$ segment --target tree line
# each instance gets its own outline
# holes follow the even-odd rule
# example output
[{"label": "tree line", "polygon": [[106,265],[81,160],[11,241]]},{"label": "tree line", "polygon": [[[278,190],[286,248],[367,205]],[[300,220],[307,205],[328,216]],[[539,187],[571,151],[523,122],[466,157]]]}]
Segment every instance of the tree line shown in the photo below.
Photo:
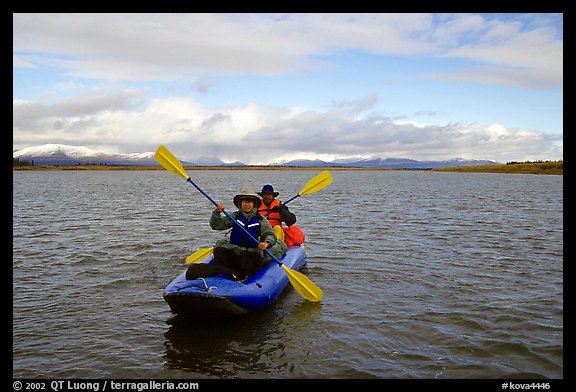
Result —
[{"label": "tree line", "polygon": [[13,166],[34,166],[34,161],[21,160],[18,158],[13,158]]},{"label": "tree line", "polygon": [[538,160],[536,161],[525,161],[521,162],[515,161],[506,162],[506,165],[521,164],[543,163],[557,163],[564,162],[561,160],[556,161],[544,160]]}]

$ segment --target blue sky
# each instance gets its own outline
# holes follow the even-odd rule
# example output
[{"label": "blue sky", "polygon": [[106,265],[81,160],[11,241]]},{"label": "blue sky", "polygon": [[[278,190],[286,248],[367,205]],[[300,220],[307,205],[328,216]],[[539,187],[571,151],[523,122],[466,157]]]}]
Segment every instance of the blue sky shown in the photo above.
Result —
[{"label": "blue sky", "polygon": [[107,152],[127,153],[153,151],[162,143],[184,161],[203,156],[217,157],[227,162],[268,163],[300,158],[332,160],[353,157],[408,158],[422,160],[439,160],[455,158],[513,161],[563,159],[563,14],[298,14],[13,14],[13,149],[52,143],[80,145]]}]

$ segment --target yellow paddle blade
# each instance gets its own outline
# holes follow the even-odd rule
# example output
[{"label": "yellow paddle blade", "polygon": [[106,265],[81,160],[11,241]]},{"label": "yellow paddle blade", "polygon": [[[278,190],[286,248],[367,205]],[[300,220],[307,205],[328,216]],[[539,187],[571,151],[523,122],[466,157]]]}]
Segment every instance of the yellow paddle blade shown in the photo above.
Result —
[{"label": "yellow paddle blade", "polygon": [[306,299],[312,302],[319,302],[322,298],[323,295],[322,290],[311,281],[303,274],[295,270],[290,269],[283,264],[280,265],[285,271],[292,285],[296,291]]},{"label": "yellow paddle blade", "polygon": [[180,162],[166,147],[161,145],[158,148],[154,155],[156,161],[162,165],[165,169],[174,174],[178,174],[187,180],[190,178],[185,172]]},{"label": "yellow paddle blade", "polygon": [[212,246],[211,248],[206,248],[200,249],[197,251],[187,256],[185,263],[187,264],[200,262],[211,254],[213,250]]},{"label": "yellow paddle blade", "polygon": [[285,235],[284,230],[283,230],[281,225],[277,225],[273,227],[274,232],[277,238],[283,240],[285,239]]},{"label": "yellow paddle blade", "polygon": [[318,191],[323,188],[332,183],[332,176],[330,172],[324,171],[319,174],[309,181],[300,192],[299,195],[310,194]]}]

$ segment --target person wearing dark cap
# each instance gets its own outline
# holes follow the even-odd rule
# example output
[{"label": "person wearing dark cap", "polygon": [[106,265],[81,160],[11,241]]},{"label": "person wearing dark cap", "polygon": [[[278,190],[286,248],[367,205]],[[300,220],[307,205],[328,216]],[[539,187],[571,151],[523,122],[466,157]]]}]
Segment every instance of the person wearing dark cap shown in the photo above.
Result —
[{"label": "person wearing dark cap", "polygon": [[273,227],[280,225],[280,227],[283,221],[288,226],[294,225],[296,221],[296,216],[291,212],[289,210],[287,206],[282,204],[280,200],[276,198],[279,194],[279,192],[275,192],[272,185],[267,184],[263,186],[261,192],[257,193],[262,198],[260,207],[258,209],[259,213],[267,218],[272,226]]},{"label": "person wearing dark cap", "polygon": [[217,241],[214,248],[214,259],[213,264],[229,269],[237,280],[243,280],[254,274],[273,259],[263,251],[267,248],[277,259],[281,258],[287,249],[286,244],[277,238],[268,219],[258,213],[261,201],[257,194],[251,190],[247,189],[234,196],[233,201],[238,210],[229,214],[259,242],[256,242],[243,230],[227,218],[221,214],[225,207],[219,203],[210,218],[210,227],[215,230],[226,230],[232,228],[229,239],[225,238]]}]

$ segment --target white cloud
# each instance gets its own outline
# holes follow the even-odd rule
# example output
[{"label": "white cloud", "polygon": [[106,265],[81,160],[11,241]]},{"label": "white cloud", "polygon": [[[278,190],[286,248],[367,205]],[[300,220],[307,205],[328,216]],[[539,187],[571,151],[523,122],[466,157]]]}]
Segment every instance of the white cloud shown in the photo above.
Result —
[{"label": "white cloud", "polygon": [[553,73],[549,70],[532,68],[533,69],[519,69],[488,66],[484,67],[476,67],[460,72],[431,72],[424,75],[431,79],[459,82],[468,82],[490,84],[527,89],[547,89],[551,87],[558,87],[562,76],[557,73]]},{"label": "white cloud", "polygon": [[122,153],[153,151],[158,145],[165,144],[183,160],[202,155],[216,157],[228,162],[239,160],[248,163],[265,163],[298,157],[316,158],[362,156],[396,157],[439,160],[458,157],[502,161],[536,159],[562,159],[562,149],[552,137],[536,131],[511,129],[499,124],[479,125],[460,123],[438,125],[404,121],[400,123],[377,112],[367,113],[359,117],[356,109],[367,102],[372,102],[375,97],[361,97],[357,101],[341,102],[337,108],[325,112],[251,104],[239,107],[209,109],[189,98],[177,97],[150,100],[145,104],[137,103],[143,92],[131,91],[108,92],[111,100],[100,99],[100,91],[92,91],[59,100],[27,102],[14,101],[13,145],[22,147],[51,143],[84,145],[89,147],[114,146]]},{"label": "white cloud", "polygon": [[[275,75],[324,66],[329,59],[323,56],[350,49],[382,54],[425,54],[441,57],[446,56],[471,60],[485,66],[527,70],[520,76],[532,78],[547,75],[546,84],[562,85],[563,41],[555,36],[562,33],[547,27],[524,28],[519,21],[487,20],[485,16],[468,14],[385,14],[295,14],[279,15],[257,14],[13,14],[13,67],[28,67],[44,65],[65,69],[73,76],[111,80],[171,80],[214,75],[248,74]],[[525,79],[528,86],[539,83]]]},{"label": "white cloud", "polygon": [[[555,31],[549,28],[541,28],[526,32],[516,32],[512,35],[508,28],[500,29],[496,26],[493,30],[489,30],[484,39],[475,44],[462,45],[447,52],[446,56],[465,58],[481,61],[490,65],[482,68],[483,71],[490,70],[493,75],[498,74],[499,78],[492,78],[493,82],[511,85],[523,85],[530,88],[535,85],[558,86],[562,85],[563,71],[563,42],[555,39]],[[471,77],[469,81],[478,81],[478,78]],[[500,64],[505,67],[497,68]],[[505,83],[508,79],[511,83]]]}]

